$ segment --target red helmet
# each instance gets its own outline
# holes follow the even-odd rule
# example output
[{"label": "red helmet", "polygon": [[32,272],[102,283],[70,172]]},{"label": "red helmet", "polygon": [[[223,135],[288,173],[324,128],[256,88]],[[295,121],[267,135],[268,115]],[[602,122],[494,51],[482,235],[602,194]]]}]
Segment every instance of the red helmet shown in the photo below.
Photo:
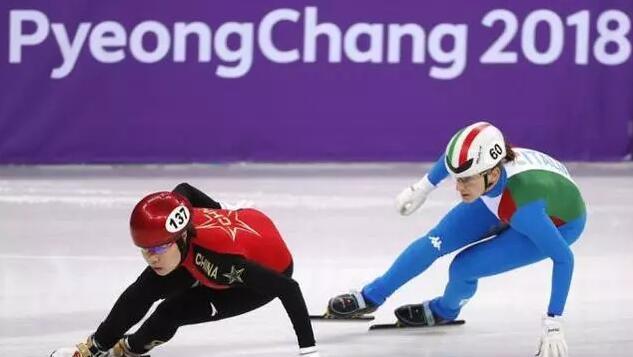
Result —
[{"label": "red helmet", "polygon": [[176,241],[186,233],[186,229],[191,225],[193,209],[191,204],[186,198],[179,194],[171,192],[157,192],[144,197],[135,207],[132,212],[130,219],[130,229],[132,238],[136,246],[143,248],[150,248]]}]

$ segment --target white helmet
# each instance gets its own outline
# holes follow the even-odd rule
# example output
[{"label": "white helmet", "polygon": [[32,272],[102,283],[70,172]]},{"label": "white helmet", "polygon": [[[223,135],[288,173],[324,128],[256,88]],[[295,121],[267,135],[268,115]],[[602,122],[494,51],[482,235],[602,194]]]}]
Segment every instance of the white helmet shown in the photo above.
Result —
[{"label": "white helmet", "polygon": [[454,135],[447,146],[445,156],[445,163],[448,171],[454,178],[466,177],[481,173],[492,168],[500,162],[506,155],[506,150],[504,138],[500,130],[491,124],[486,122],[477,122],[461,130]]}]

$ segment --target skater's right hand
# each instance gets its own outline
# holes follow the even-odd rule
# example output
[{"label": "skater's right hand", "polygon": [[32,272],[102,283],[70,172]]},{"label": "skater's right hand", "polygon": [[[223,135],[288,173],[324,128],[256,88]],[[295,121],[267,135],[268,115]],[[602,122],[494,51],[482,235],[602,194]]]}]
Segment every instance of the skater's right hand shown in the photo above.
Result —
[{"label": "skater's right hand", "polygon": [[50,357],[104,357],[108,356],[108,351],[101,350],[94,342],[94,341],[91,335],[86,342],[80,343],[74,347],[70,347],[60,348],[56,350],[51,353]]},{"label": "skater's right hand", "polygon": [[54,350],[49,357],[107,357],[109,356],[107,351],[99,351],[94,354],[89,350],[85,348],[78,346],[86,344],[82,343],[76,347],[65,347]]},{"label": "skater's right hand", "polygon": [[409,215],[419,208],[425,201],[428,195],[435,187],[428,179],[428,175],[425,175],[421,180],[406,188],[396,197],[396,208],[401,215]]},{"label": "skater's right hand", "polygon": [[[77,348],[73,347],[63,347],[65,348],[60,348],[55,350],[51,353],[50,357],[71,357],[75,356],[75,353],[79,353]],[[81,357],[81,354],[77,355]]]}]

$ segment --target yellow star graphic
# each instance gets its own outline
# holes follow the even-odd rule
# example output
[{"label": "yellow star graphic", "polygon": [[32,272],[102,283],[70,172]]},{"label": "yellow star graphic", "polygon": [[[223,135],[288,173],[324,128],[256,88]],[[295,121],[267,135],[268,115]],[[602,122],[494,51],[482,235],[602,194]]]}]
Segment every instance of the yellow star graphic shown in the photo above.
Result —
[{"label": "yellow star graphic", "polygon": [[245,231],[261,237],[261,235],[254,229],[244,222],[239,219],[238,212],[240,211],[229,211],[228,214],[224,215],[214,210],[203,209],[204,215],[207,219],[205,222],[197,226],[198,229],[219,229],[223,231],[235,242],[239,231]]}]

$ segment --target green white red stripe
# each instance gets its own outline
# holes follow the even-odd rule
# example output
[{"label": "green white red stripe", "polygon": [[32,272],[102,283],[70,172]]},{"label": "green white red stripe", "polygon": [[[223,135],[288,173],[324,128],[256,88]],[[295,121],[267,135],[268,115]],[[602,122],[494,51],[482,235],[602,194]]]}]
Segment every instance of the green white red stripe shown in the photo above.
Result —
[{"label": "green white red stripe", "polygon": [[464,164],[468,159],[468,152],[471,146],[477,137],[486,127],[491,125],[488,123],[482,123],[477,125],[466,127],[468,128],[463,129],[453,136],[449,145],[447,157],[452,166],[457,168]]}]

